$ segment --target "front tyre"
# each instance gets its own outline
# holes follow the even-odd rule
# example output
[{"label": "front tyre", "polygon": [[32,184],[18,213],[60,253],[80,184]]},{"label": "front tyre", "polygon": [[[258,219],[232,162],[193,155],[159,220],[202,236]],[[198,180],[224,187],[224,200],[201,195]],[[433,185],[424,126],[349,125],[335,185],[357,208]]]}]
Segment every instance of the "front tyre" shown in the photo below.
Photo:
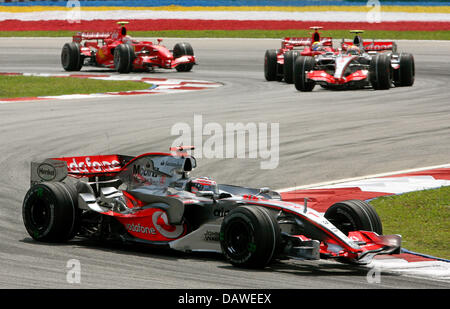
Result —
[{"label": "front tyre", "polygon": [[116,70],[120,73],[127,73],[131,72],[133,68],[133,64],[135,57],[133,46],[132,46],[128,44],[119,44],[114,50],[114,65]]},{"label": "front tyre", "polygon": [[229,262],[234,265],[239,267],[260,268],[264,268],[272,262],[281,241],[280,229],[277,222],[270,212],[270,211],[262,207],[254,206],[242,206],[234,209],[225,217],[221,225],[220,240],[222,251]]},{"label": "front tyre", "polygon": [[[174,58],[178,58],[184,56],[194,56],[194,52],[192,47],[190,44],[186,42],[181,42],[183,43],[178,43],[174,46],[173,50],[173,54]],[[185,64],[180,64],[174,68],[179,72],[188,72],[192,70],[194,64],[192,63],[183,63]]]},{"label": "front tyre", "polygon": [[294,69],[295,59],[299,56],[299,52],[298,51],[290,50],[291,51],[287,51],[284,55],[284,63],[283,67],[284,73],[284,78],[285,82],[289,84],[293,84],[294,82]]},{"label": "front tyre", "polygon": [[28,233],[34,240],[45,242],[63,242],[69,240],[74,237],[79,226],[79,210],[77,206],[77,190],[72,186],[64,183],[52,182],[45,182],[32,186],[27,192],[23,202],[22,210],[23,222]]},{"label": "front tyre", "polygon": [[282,76],[278,76],[277,50],[266,50],[264,58],[264,71],[265,79],[268,81],[280,81],[282,78]]},{"label": "front tyre", "polygon": [[380,235],[382,234],[382,224],[380,219],[373,206],[364,201],[358,200],[348,200],[333,204],[333,205],[326,210],[324,217],[342,232],[347,235],[352,231],[361,231],[359,230],[375,232]]},{"label": "front tyre", "polygon": [[412,54],[408,53],[400,53],[399,58],[399,62],[400,68],[394,71],[394,82],[395,86],[400,87],[413,86],[415,79],[415,67],[414,58]]},{"label": "front tyre", "polygon": [[370,64],[369,75],[369,80],[372,86],[376,90],[386,90],[391,88],[392,80],[392,76],[391,57],[386,54],[376,54],[372,59]]},{"label": "front tyre", "polygon": [[299,56],[295,59],[294,66],[294,82],[295,88],[299,91],[305,92],[309,92],[313,90],[315,86],[315,81],[309,81],[307,77],[307,72],[313,70],[315,63],[314,57],[308,56]]}]

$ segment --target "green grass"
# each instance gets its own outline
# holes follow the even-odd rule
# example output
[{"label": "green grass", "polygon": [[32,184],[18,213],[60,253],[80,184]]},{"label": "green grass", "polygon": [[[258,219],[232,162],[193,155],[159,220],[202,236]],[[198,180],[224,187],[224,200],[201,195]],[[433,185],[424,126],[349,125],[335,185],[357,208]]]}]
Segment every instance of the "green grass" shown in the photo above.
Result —
[{"label": "green grass", "polygon": [[402,247],[415,252],[426,254],[446,259],[450,259],[450,187],[444,187],[437,189],[413,192],[396,196],[387,196],[378,198],[370,202],[376,209],[383,223],[383,234],[398,234],[402,235],[403,242]]},{"label": "green grass", "polygon": [[72,94],[85,94],[111,92],[115,92],[147,89],[152,86],[148,83],[133,81],[117,81],[97,80],[85,78],[57,77],[20,76],[0,76],[0,98],[16,98],[42,96],[50,96]]},{"label": "green grass", "polygon": [[[301,30],[293,29],[291,30],[236,30],[232,31],[226,30],[179,30],[157,31],[130,31],[130,35],[137,37],[169,37],[192,38],[279,38],[287,36],[310,36],[310,30]],[[363,38],[388,39],[431,40],[450,40],[450,31],[374,31],[368,30],[363,34]],[[0,31],[0,37],[71,37],[76,32],[72,31]],[[348,30],[322,30],[323,36],[330,36],[337,39],[344,38],[351,38],[353,37]]]}]

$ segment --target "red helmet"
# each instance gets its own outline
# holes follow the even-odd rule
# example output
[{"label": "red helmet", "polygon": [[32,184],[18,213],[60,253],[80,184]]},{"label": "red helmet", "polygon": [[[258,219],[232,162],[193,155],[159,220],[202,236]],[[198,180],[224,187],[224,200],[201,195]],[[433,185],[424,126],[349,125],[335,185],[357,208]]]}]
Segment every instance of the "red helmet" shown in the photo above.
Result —
[{"label": "red helmet", "polygon": [[357,55],[361,53],[359,52],[361,52],[359,47],[355,45],[352,45],[347,48],[347,53],[350,54]]},{"label": "red helmet", "polygon": [[216,182],[206,177],[200,177],[198,178],[194,178],[189,182],[187,190],[193,193],[195,193],[201,191],[211,191],[214,193],[218,194],[218,187]]}]

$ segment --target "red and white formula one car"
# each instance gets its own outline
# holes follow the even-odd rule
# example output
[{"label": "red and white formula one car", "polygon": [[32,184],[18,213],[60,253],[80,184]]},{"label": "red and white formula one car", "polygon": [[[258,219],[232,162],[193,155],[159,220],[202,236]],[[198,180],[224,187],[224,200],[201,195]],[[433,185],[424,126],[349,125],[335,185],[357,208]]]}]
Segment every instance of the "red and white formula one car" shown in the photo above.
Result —
[{"label": "red and white formula one car", "polygon": [[311,37],[285,37],[281,43],[281,49],[276,50],[272,49],[266,51],[264,61],[264,70],[266,81],[281,81],[284,79],[285,83],[291,84],[294,82],[293,69],[296,57],[300,55],[305,56],[316,56],[325,52],[322,50],[315,50],[314,44],[320,43],[324,48],[325,51],[329,52],[333,52],[332,43],[332,37],[321,37],[319,31],[322,27],[315,26],[310,28],[314,30]]},{"label": "red and white formula one car", "polygon": [[397,87],[412,86],[415,78],[415,67],[413,54],[407,53],[397,53],[397,48],[395,42],[387,41],[363,40],[358,34],[363,32],[360,30],[354,30],[350,32],[357,33],[352,41],[343,39],[341,43],[341,48],[336,52],[329,52],[322,48],[325,52],[314,57],[302,55],[296,58],[294,65],[294,83],[297,90],[302,91],[312,91],[316,84],[328,89],[356,89],[371,86],[374,90],[389,89],[393,84]]},{"label": "red and white formula one car", "polygon": [[397,235],[382,235],[382,224],[373,207],[364,201],[353,200],[336,203],[323,215],[308,207],[306,203],[298,204],[283,201],[278,193],[266,188],[257,189],[230,185],[217,185],[215,181],[205,177],[190,177],[189,173],[196,167],[196,159],[186,153],[194,147],[173,147],[170,153],[148,153],[135,157],[119,155],[103,155],[54,158],[31,164],[31,186],[23,200],[23,222],[30,236],[37,241],[50,242],[64,242],[76,237],[84,237],[107,241],[114,240],[167,247],[185,252],[198,251],[222,252],[233,265],[247,267],[264,267],[279,258],[311,259],[332,258],[342,261],[362,264],[370,262],[375,255],[399,252],[401,237]]},{"label": "red and white formula one car", "polygon": [[73,41],[64,45],[61,54],[61,61],[63,68],[67,71],[80,71],[83,66],[90,66],[110,68],[116,70],[120,73],[128,73],[135,70],[153,70],[154,68],[175,69],[180,72],[189,72],[196,63],[196,60],[192,46],[187,42],[177,43],[171,51],[161,44],[162,39],[158,39],[156,43],[148,41],[138,41],[134,40],[127,34],[127,30],[125,26],[128,22],[118,22],[119,26],[112,32],[101,33],[97,32],[89,33],[88,32],[78,33],[73,36]]}]

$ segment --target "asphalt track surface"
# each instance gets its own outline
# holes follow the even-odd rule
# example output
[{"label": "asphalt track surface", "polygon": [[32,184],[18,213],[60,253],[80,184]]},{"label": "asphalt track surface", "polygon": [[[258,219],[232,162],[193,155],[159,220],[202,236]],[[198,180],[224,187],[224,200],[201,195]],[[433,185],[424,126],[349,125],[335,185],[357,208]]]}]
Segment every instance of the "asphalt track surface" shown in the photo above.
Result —
[{"label": "asphalt track surface", "polygon": [[[226,123],[279,123],[279,163],[276,169],[264,170],[259,167],[264,158],[218,159],[197,158],[199,166],[195,174],[212,176],[219,182],[277,189],[346,178],[448,163],[450,155],[450,94],[448,90],[450,78],[450,42],[398,42],[399,50],[413,52],[416,62],[416,82],[412,88],[396,88],[386,91],[361,90],[353,91],[327,91],[318,87],[311,93],[298,93],[292,85],[265,81],[263,75],[263,56],[266,49],[279,47],[280,40],[168,39],[163,42],[170,47],[177,41],[190,41],[200,64],[189,73],[162,70],[152,73],[135,73],[141,76],[210,80],[223,83],[224,87],[191,93],[61,101],[17,102],[0,105],[0,261],[0,288],[148,288],[155,289],[178,288],[232,289],[274,288],[278,289],[305,288],[450,288],[449,282],[382,272],[380,283],[369,283],[366,276],[369,270],[328,261],[282,261],[265,270],[243,270],[232,267],[217,254],[184,254],[157,249],[97,244],[79,240],[62,245],[43,244],[33,241],[26,232],[21,217],[21,204],[29,184],[29,162],[49,157],[116,153],[134,155],[154,151],[166,151],[176,137],[170,134],[175,123],[185,122],[193,126],[194,114],[203,116],[203,124],[216,122],[225,128]],[[68,39],[2,39],[0,43],[0,70],[4,72],[29,72],[62,73],[59,59],[61,47]],[[71,258],[81,262],[81,284],[69,284],[66,279],[67,263]],[[85,68],[84,72],[101,73],[106,71]]]}]

